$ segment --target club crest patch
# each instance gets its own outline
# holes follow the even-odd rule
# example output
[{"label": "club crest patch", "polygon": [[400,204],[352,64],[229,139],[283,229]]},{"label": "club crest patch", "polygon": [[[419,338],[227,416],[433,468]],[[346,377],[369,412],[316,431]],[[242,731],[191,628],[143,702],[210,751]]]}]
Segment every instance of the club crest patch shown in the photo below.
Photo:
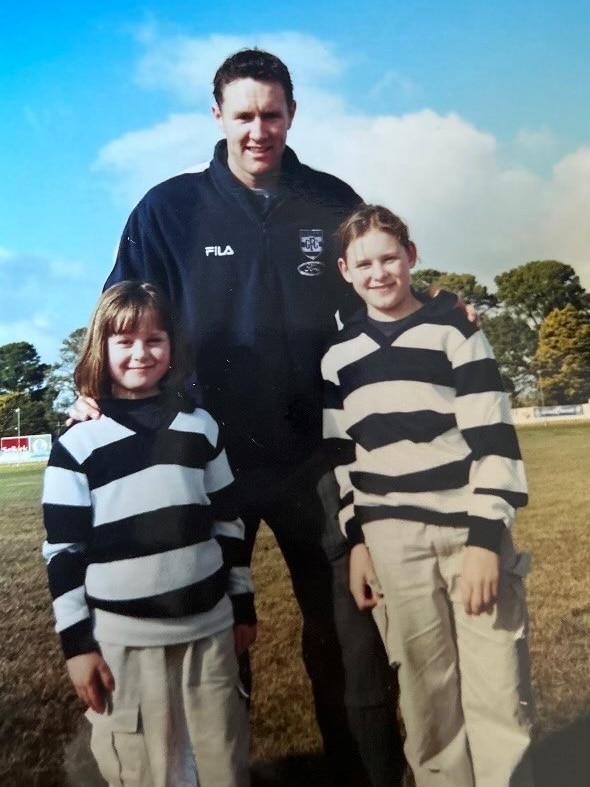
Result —
[{"label": "club crest patch", "polygon": [[304,276],[318,276],[322,274],[324,269],[324,263],[318,259],[323,250],[323,230],[319,229],[299,229],[300,249],[307,259],[298,265],[297,269],[300,274]]},{"label": "club crest patch", "polygon": [[321,253],[323,249],[323,231],[319,229],[303,230],[299,230],[301,250],[308,258],[313,259],[317,258]]}]

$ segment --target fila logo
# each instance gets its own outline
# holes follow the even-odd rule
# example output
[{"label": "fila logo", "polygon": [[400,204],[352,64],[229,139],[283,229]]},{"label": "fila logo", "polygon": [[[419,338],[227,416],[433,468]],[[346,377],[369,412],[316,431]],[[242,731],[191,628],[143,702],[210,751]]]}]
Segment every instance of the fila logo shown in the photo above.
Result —
[{"label": "fila logo", "polygon": [[221,256],[234,255],[234,251],[230,245],[226,245],[224,250],[221,246],[206,246],[205,249],[206,256],[212,254],[215,256]]}]

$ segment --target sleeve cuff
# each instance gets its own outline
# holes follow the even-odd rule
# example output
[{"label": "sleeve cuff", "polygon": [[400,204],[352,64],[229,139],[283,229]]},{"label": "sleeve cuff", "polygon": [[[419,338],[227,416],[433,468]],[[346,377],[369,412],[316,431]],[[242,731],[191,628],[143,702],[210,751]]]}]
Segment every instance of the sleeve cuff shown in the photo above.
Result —
[{"label": "sleeve cuff", "polygon": [[75,624],[60,632],[61,643],[65,658],[69,659],[75,656],[101,650],[93,635],[92,624],[89,617]]},{"label": "sleeve cuff", "polygon": [[346,523],[345,528],[347,538],[351,547],[357,544],[365,543],[364,533],[361,525],[355,516]]},{"label": "sleeve cuff", "polygon": [[249,593],[235,595],[230,597],[233,609],[234,621],[237,624],[245,624],[254,625],[257,621],[254,602],[254,595]]},{"label": "sleeve cuff", "polygon": [[500,554],[502,535],[505,529],[505,523],[501,520],[492,521],[479,517],[470,517],[469,524],[469,533],[467,541],[467,546],[478,546]]}]

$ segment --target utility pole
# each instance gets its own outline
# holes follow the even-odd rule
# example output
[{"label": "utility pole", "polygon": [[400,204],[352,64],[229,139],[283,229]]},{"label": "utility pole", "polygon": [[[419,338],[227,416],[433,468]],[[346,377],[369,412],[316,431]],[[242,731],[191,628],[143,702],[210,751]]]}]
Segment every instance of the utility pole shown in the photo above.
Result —
[{"label": "utility pole", "polygon": [[539,392],[541,400],[541,406],[544,407],[545,405],[544,395],[543,388],[541,384],[541,377],[539,372],[537,372],[536,375],[538,392]]}]

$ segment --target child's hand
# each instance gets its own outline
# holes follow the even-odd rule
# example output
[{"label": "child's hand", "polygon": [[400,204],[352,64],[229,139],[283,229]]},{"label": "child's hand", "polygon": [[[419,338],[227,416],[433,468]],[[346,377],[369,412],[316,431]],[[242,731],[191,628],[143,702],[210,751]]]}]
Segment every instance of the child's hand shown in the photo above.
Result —
[{"label": "child's hand", "polygon": [[233,629],[234,633],[234,641],[235,653],[238,658],[254,644],[257,634],[257,628],[256,624],[236,624]]},{"label": "child's hand", "polygon": [[94,651],[69,658],[66,663],[69,675],[78,696],[87,706],[98,713],[103,713],[106,707],[106,693],[114,690],[115,684],[112,673],[106,662],[98,651]]},{"label": "child's hand", "polygon": [[500,563],[498,554],[482,547],[474,546],[465,546],[463,558],[463,567],[461,577],[461,591],[465,610],[468,615],[478,615],[484,611],[491,611],[497,599]]},{"label": "child's hand", "polygon": [[378,590],[378,582],[371,557],[368,548],[363,544],[357,544],[352,549],[350,555],[349,584],[351,592],[359,609],[370,609],[376,606],[382,595]]}]

